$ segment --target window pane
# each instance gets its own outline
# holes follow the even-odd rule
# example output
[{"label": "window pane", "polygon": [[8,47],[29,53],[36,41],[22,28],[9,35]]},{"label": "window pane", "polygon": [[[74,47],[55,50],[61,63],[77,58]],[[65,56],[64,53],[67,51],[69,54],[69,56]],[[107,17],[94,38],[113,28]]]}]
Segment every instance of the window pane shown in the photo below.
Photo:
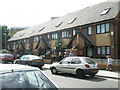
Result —
[{"label": "window pane", "polygon": [[88,35],[91,35],[92,33],[92,27],[88,27]]},{"label": "window pane", "polygon": [[100,33],[100,25],[97,25],[97,33]]},{"label": "window pane", "polygon": [[97,54],[101,54],[101,48],[99,46],[97,49]]},{"label": "window pane", "polygon": [[110,47],[106,47],[106,54],[108,54],[109,56],[110,52]]},{"label": "window pane", "polygon": [[87,56],[92,56],[92,48],[88,48],[87,51]]},{"label": "window pane", "polygon": [[74,58],[71,63],[75,62],[73,63],[75,64],[80,64],[81,62],[79,58]]},{"label": "window pane", "polygon": [[50,35],[48,34],[47,36],[49,40],[50,36]]},{"label": "window pane", "polygon": [[101,24],[101,33],[105,33],[105,24]]},{"label": "window pane", "polygon": [[29,82],[30,86],[30,88],[37,88],[38,86],[37,80],[35,76],[34,72],[30,71],[28,72],[26,72]]},{"label": "window pane", "polygon": [[105,47],[102,47],[102,54],[105,54]]},{"label": "window pane", "polygon": [[36,71],[35,70],[35,74],[38,80],[39,86],[41,88],[46,88],[44,81],[39,75],[40,72]]},{"label": "window pane", "polygon": [[76,30],[73,30],[73,37],[76,33]]},{"label": "window pane", "polygon": [[25,83],[21,72],[14,72],[10,73],[2,74],[0,76],[1,82],[2,84],[1,83],[2,87],[3,88],[24,88],[25,87]]},{"label": "window pane", "polygon": [[109,32],[110,30],[109,23],[107,23],[106,26],[106,32]]},{"label": "window pane", "polygon": [[64,38],[64,32],[62,32],[62,38]]},{"label": "window pane", "polygon": [[67,30],[66,35],[67,33],[66,38],[70,37],[69,36],[69,32]]}]

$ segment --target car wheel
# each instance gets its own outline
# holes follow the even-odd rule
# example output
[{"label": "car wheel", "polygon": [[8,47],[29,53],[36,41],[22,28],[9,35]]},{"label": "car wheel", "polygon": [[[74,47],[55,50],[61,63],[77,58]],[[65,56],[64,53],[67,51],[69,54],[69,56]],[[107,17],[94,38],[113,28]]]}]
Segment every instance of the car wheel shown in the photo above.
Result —
[{"label": "car wheel", "polygon": [[58,72],[56,68],[54,67],[51,68],[51,73],[53,74],[57,74]]},{"label": "car wheel", "polygon": [[78,78],[84,78],[85,76],[85,74],[83,70],[77,70],[76,75]]},{"label": "car wheel", "polygon": [[96,75],[94,74],[90,74],[90,77],[94,77]]},{"label": "car wheel", "polygon": [[26,63],[24,64],[28,66],[30,64]]}]

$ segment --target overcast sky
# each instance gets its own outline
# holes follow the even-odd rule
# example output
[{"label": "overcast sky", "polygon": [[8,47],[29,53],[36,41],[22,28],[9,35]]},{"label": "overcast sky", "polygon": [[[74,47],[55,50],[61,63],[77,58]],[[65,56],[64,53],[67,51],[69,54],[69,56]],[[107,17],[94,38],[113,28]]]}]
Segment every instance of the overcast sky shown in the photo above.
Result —
[{"label": "overcast sky", "polygon": [[11,27],[20,27],[27,26],[31,27],[37,25],[38,25],[45,22],[50,20],[51,17],[59,17],[65,15],[69,13],[76,12],[74,11],[80,10],[86,7],[88,7],[92,5],[106,1],[108,0],[0,0],[0,25],[6,25],[10,28]]}]

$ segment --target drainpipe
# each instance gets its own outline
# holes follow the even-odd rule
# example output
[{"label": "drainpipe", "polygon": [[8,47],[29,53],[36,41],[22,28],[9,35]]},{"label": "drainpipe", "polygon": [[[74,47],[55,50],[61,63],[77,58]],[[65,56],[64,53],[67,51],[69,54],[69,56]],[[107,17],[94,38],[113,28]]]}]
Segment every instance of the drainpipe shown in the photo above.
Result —
[{"label": "drainpipe", "polygon": [[[114,22],[111,23],[113,24],[113,32],[110,32],[110,35],[113,37],[113,47],[112,48],[114,48],[114,54],[113,55],[114,55],[114,58],[116,58],[116,52],[118,52],[116,51],[117,50],[117,47],[116,44],[118,44],[116,43],[117,40],[116,40],[116,37],[115,37],[116,36],[115,29],[117,29],[115,28],[115,23]],[[115,40],[116,40],[116,41]]]}]

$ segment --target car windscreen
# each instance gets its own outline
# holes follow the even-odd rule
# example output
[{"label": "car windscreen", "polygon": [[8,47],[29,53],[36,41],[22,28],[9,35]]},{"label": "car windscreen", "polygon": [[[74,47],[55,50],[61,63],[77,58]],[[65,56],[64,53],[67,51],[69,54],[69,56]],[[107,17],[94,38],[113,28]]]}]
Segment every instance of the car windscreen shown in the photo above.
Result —
[{"label": "car windscreen", "polygon": [[89,64],[94,64],[96,63],[92,60],[90,59],[92,58],[83,58],[84,61]]},{"label": "car windscreen", "polygon": [[28,71],[27,69],[27,71],[17,72],[12,71],[14,72],[12,72],[0,74],[0,88],[49,88],[47,89],[52,88],[56,88],[56,86],[45,76],[39,71],[37,69],[36,71],[32,70]]},{"label": "car windscreen", "polygon": [[13,55],[9,54],[6,54],[5,57],[13,58]]},{"label": "car windscreen", "polygon": [[23,60],[41,60],[41,58],[37,56],[29,55],[31,56],[27,55],[22,56],[20,59]]},{"label": "car windscreen", "polygon": [[13,57],[11,58],[15,57],[11,54],[0,54],[0,57],[11,57],[9,58]]}]

